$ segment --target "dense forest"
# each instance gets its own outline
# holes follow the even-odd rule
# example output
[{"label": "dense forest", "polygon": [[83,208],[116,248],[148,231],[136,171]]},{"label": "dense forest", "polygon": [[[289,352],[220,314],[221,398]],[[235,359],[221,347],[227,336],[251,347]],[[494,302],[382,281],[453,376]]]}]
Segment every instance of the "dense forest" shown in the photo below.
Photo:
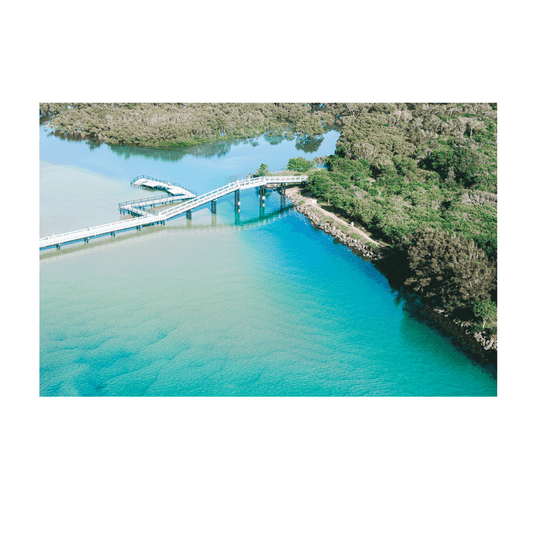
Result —
[{"label": "dense forest", "polygon": [[482,328],[488,327],[494,333],[496,322],[497,194],[497,104],[324,104],[324,109],[340,124],[341,132],[334,155],[324,161],[325,168],[312,171],[307,186],[311,194],[328,203],[341,215],[365,227],[373,237],[388,244],[389,252],[383,266],[387,273],[407,289],[420,295],[423,300],[465,319],[479,319]]},{"label": "dense forest", "polygon": [[199,145],[207,142],[254,138],[264,133],[273,144],[285,138],[296,138],[300,149],[311,152],[320,144],[322,133],[333,126],[341,131],[333,156],[311,162],[301,158],[288,162],[289,170],[309,171],[308,192],[334,209],[339,215],[364,227],[373,238],[386,244],[388,252],[380,266],[396,283],[417,294],[425,301],[467,319],[477,318],[481,327],[496,331],[497,197],[497,104],[468,104],[376,104],[234,103],[228,104],[188,103],[168,104],[63,103],[39,105],[41,121],[49,124],[56,134],[106,143],[117,148],[123,145],[165,148]]}]

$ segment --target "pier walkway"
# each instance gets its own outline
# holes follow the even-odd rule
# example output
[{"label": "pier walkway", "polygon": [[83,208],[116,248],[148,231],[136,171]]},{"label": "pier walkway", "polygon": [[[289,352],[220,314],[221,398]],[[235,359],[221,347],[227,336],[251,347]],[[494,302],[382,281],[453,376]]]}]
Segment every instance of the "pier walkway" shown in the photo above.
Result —
[{"label": "pier walkway", "polygon": [[130,182],[130,186],[136,186],[153,190],[164,190],[168,194],[160,196],[122,202],[119,205],[120,214],[130,214],[136,216],[143,216],[150,212],[149,207],[153,207],[157,205],[180,202],[198,196],[195,192],[188,189],[179,184],[169,181],[157,180],[148,176],[143,175],[135,178]]},{"label": "pier walkway", "polygon": [[[119,209],[130,212],[134,210],[138,218],[129,219],[52,236],[39,239],[39,249],[43,250],[54,247],[60,249],[62,245],[83,241],[88,242],[92,238],[108,235],[114,236],[118,233],[135,229],[139,231],[146,226],[162,224],[185,213],[189,220],[192,216],[192,210],[211,202],[211,211],[216,214],[216,200],[231,193],[235,193],[235,210],[240,207],[240,190],[260,187],[260,204],[264,202],[265,186],[270,185],[280,185],[282,189],[282,198],[284,198],[285,186],[289,184],[296,184],[307,181],[307,175],[293,176],[268,176],[238,180],[200,196],[195,196],[179,204],[157,212],[140,209],[139,204],[124,202],[130,208],[126,210],[119,205]],[[168,196],[141,200],[146,205],[157,205],[153,202],[158,198],[162,201],[165,197],[168,201],[176,201],[176,197]],[[188,194],[195,194],[185,188]],[[170,186],[182,187],[175,183]],[[155,183],[164,183],[154,179]],[[137,177],[132,184],[138,179]]]}]

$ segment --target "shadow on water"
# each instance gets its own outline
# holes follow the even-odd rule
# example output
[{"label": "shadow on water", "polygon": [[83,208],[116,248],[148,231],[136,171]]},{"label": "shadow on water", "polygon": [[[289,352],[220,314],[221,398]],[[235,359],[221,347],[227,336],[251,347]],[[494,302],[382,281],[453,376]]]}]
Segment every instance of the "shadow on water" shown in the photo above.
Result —
[{"label": "shadow on water", "polygon": [[[394,298],[394,303],[398,306],[403,306],[403,310],[409,318],[432,329],[437,332],[455,347],[460,352],[491,375],[497,380],[497,355],[493,349],[485,353],[472,336],[467,338],[463,328],[453,322],[451,317],[447,317],[431,312],[431,307],[422,302],[419,296],[405,291],[403,285],[409,274],[408,263],[405,255],[399,249],[386,251],[380,259],[371,261],[373,267],[387,279],[391,294]],[[467,341],[470,346],[464,343]]]},{"label": "shadow on water", "polygon": [[391,292],[395,297],[394,303],[399,306],[401,305],[405,314],[400,326],[401,332],[413,345],[424,343],[423,337],[416,335],[412,327],[409,323],[410,320],[428,327],[435,331],[449,342],[458,351],[469,359],[474,364],[480,367],[495,379],[497,379],[497,358],[495,352],[486,354],[486,357],[480,356],[479,349],[466,345],[458,336],[451,331],[460,327],[443,318],[439,319],[431,314],[427,306],[422,302],[418,296],[406,293],[401,287],[398,291],[391,288]]}]

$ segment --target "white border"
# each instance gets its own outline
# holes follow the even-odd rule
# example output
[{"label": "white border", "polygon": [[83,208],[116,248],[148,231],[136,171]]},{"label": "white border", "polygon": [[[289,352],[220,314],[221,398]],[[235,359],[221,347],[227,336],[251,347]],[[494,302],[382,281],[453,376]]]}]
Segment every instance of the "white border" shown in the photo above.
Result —
[{"label": "white border", "polygon": [[[213,85],[50,85],[27,84],[19,86],[19,181],[29,186],[24,188],[24,203],[19,206],[19,333],[19,415],[316,415],[395,415],[485,415],[516,415],[516,87],[512,85]],[[499,342],[498,397],[487,398],[259,398],[40,398],[39,393],[39,146],[38,107],[40,102],[178,102],[498,102],[498,182],[506,185],[499,188],[498,244],[499,252],[499,307],[498,332]]]}]

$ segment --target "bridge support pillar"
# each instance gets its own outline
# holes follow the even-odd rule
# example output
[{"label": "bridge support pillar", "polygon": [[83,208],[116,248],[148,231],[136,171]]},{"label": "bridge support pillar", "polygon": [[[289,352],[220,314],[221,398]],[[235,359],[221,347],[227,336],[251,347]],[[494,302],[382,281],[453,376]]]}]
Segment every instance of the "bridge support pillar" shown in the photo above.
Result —
[{"label": "bridge support pillar", "polygon": [[235,194],[235,208],[236,210],[240,208],[240,191],[241,190],[237,189],[234,194]]},{"label": "bridge support pillar", "polygon": [[213,214],[216,214],[217,207],[216,200],[212,200],[211,203],[211,210]]},{"label": "bridge support pillar", "polygon": [[56,244],[56,249],[59,250],[61,249],[61,244]]},{"label": "bridge support pillar", "polygon": [[192,212],[193,211],[189,210],[187,211],[186,212],[186,217],[188,220],[192,220]]},{"label": "bridge support pillar", "polygon": [[137,231],[141,231],[142,226],[141,228],[141,226],[137,226]]},{"label": "bridge support pillar", "polygon": [[116,236],[116,232],[111,232],[111,236],[114,237]]},{"label": "bridge support pillar", "polygon": [[84,242],[88,244],[89,242],[89,238],[84,238]]}]

